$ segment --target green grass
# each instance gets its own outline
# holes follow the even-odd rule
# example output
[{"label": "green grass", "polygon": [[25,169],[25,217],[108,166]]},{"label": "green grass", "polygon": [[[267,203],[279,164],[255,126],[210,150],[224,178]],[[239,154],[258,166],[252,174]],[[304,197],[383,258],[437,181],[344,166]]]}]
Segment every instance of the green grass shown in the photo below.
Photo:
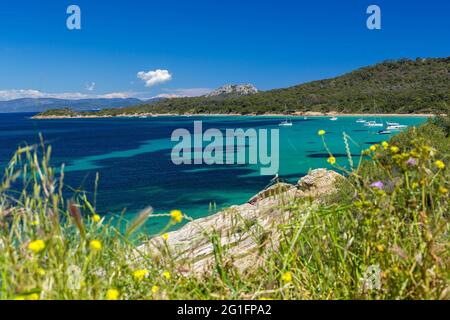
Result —
[{"label": "green grass", "polygon": [[[413,128],[389,141],[389,145],[380,145],[364,152],[360,166],[349,172],[336,193],[327,197],[321,205],[311,205],[308,199],[301,199],[280,205],[282,210],[289,211],[289,219],[279,226],[280,242],[276,243],[266,236],[262,229],[256,228],[257,221],[236,221],[235,232],[253,231],[255,238],[260,240],[263,263],[243,272],[233,267],[228,247],[221,244],[217,234],[204,235],[213,245],[214,265],[210,273],[194,276],[184,272],[187,266],[175,259],[167,246],[160,254],[154,255],[137,250],[136,242],[145,242],[146,238],[136,237],[140,226],[153,216],[151,209],[145,210],[133,222],[110,225],[107,217],[99,218],[95,207],[84,193],[78,193],[69,199],[64,199],[62,191],[64,174],[55,175],[55,170],[49,166],[51,148],[42,145],[23,147],[16,152],[5,171],[0,190],[0,299],[171,299],[450,299],[449,278],[449,188],[450,140],[441,127],[429,123],[419,128]],[[365,282],[367,270],[379,269],[380,286],[371,287]],[[371,186],[377,180],[383,183],[382,189]],[[177,223],[173,217],[170,224]]]}]

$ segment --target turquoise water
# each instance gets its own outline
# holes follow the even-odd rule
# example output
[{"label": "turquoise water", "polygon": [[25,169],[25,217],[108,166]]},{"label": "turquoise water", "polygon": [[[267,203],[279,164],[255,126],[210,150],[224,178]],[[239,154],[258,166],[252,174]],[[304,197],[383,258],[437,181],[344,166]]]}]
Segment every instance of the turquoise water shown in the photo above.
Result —
[{"label": "turquoise water", "polygon": [[[280,164],[279,177],[284,181],[295,182],[312,168],[329,167],[326,161],[328,155],[317,132],[321,129],[327,130],[326,141],[340,165],[347,165],[347,159],[343,137],[344,131],[353,139],[350,146],[352,154],[359,156],[361,149],[378,142],[389,139],[389,136],[376,134],[380,128],[369,128],[355,122],[357,117],[341,117],[336,121],[330,121],[328,117],[310,117],[306,120],[301,117],[292,117],[293,127],[279,127],[280,117],[160,117],[141,119],[133,118],[41,120],[31,120],[29,114],[1,114],[0,119],[0,162],[2,166],[6,164],[16,147],[23,142],[33,143],[38,141],[38,133],[43,133],[45,140],[53,146],[53,165],[58,166],[65,162],[66,182],[68,186],[87,190],[92,199],[96,171],[101,175],[96,206],[102,215],[118,215],[124,209],[128,218],[147,206],[152,205],[156,212],[166,212],[177,207],[194,218],[205,216],[228,206],[242,203],[269,184],[273,176],[260,176],[259,165],[173,165],[170,156],[171,150],[175,143],[170,141],[171,132],[178,128],[185,128],[193,133],[193,121],[203,120],[203,130],[210,128],[224,129],[231,128],[280,129]],[[383,120],[409,125],[416,125],[427,119],[416,117],[391,117]],[[147,232],[157,232],[165,223],[165,219],[153,218],[145,226]],[[72,189],[66,188],[66,194],[70,195]],[[211,203],[215,203],[215,209],[210,210]]]}]

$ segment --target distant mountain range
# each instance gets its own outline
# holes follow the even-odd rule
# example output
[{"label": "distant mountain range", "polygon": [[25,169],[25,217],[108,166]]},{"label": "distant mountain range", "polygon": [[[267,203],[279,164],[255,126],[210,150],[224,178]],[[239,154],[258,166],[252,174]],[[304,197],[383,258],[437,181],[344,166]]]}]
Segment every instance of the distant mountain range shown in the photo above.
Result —
[{"label": "distant mountain range", "polygon": [[77,111],[89,111],[101,109],[112,108],[125,107],[134,105],[149,104],[162,100],[161,98],[156,98],[148,100],[142,100],[134,98],[107,98],[81,99],[75,100],[51,98],[22,98],[8,101],[0,101],[0,113],[25,112],[43,112],[47,110],[54,109],[68,108]]}]

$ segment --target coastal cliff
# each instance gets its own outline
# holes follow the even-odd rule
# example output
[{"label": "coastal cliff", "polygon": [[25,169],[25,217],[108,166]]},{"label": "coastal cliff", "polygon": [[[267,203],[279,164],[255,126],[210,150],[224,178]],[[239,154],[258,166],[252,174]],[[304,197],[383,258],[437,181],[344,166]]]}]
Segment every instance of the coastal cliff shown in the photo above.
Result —
[{"label": "coastal cliff", "polygon": [[278,183],[254,196],[245,204],[233,206],[216,214],[190,222],[180,229],[158,237],[139,247],[138,251],[153,255],[160,255],[162,259],[169,256],[175,257],[183,273],[202,274],[211,270],[216,258],[214,254],[215,246],[219,246],[227,250],[227,263],[241,271],[256,267],[264,263],[266,249],[278,247],[283,224],[289,220],[291,213],[288,206],[299,199],[305,199],[302,210],[305,216],[312,210],[327,196],[332,194],[335,190],[335,183],[343,177],[336,172],[324,169],[316,169],[300,179],[296,185],[284,183]]}]

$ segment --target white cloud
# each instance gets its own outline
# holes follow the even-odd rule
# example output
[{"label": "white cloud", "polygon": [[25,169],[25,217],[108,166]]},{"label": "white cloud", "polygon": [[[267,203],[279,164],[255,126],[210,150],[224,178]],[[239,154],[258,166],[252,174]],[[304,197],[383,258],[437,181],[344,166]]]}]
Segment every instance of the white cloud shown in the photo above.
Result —
[{"label": "white cloud", "polygon": [[94,82],[89,82],[91,83],[86,83],[86,90],[91,91],[93,91],[95,89],[96,83]]},{"label": "white cloud", "polygon": [[163,83],[171,80],[172,79],[172,75],[170,74],[168,70],[164,70],[158,69],[154,71],[149,71],[147,72],[141,71],[137,73],[137,77],[145,82],[146,87],[151,87],[155,85]]},{"label": "white cloud", "polygon": [[43,92],[38,90],[28,89],[14,89],[10,90],[0,90],[0,101],[4,101],[25,98],[53,98],[73,100],[79,99],[100,98],[128,98],[134,96],[134,92],[117,92],[102,94],[87,94],[76,92],[52,93]]}]

